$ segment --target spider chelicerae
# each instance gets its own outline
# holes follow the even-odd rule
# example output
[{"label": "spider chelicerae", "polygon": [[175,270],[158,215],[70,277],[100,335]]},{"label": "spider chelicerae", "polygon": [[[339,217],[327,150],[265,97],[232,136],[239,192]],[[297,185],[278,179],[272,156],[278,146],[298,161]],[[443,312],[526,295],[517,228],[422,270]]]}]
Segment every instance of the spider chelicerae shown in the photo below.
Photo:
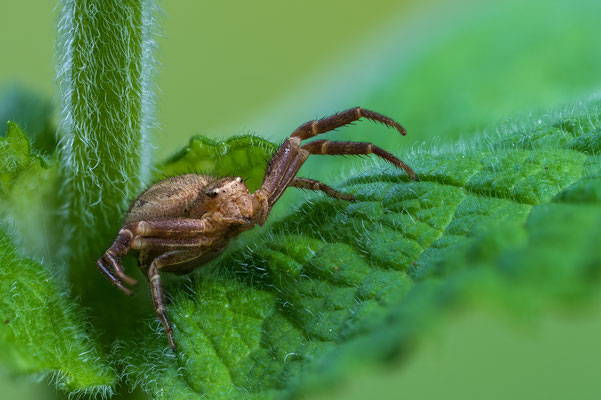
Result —
[{"label": "spider chelicerae", "polygon": [[128,295],[134,294],[125,284],[135,286],[138,282],[127,275],[119,260],[131,250],[137,251],[139,267],[149,280],[154,307],[158,317],[164,327],[170,347],[175,351],[173,332],[165,311],[163,290],[160,277],[162,272],[185,274],[206,263],[220,254],[234,237],[258,224],[263,225],[273,206],[288,187],[293,187],[324,192],[328,196],[349,201],[355,200],[352,195],[339,192],[327,185],[315,180],[295,176],[310,154],[331,155],[354,155],[373,154],[404,170],[412,180],[417,180],[416,175],[409,166],[390,153],[370,143],[364,142],[340,142],[325,140],[317,140],[301,145],[302,141],[333,130],[363,118],[380,122],[399,131],[404,136],[406,132],[402,126],[390,118],[362,108],[358,107],[318,120],[310,121],[298,127],[273,155],[267,166],[261,187],[251,194],[241,177],[216,178],[208,175],[190,174],[172,177],[161,181],[151,186],[134,200],[124,219],[123,225],[112,245],[97,261],[97,267],[112,283]]}]

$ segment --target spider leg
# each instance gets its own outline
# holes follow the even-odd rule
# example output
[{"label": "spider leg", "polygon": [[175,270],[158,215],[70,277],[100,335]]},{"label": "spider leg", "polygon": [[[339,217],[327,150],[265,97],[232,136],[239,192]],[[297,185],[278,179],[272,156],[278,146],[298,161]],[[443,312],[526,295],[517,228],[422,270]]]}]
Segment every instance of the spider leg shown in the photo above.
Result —
[{"label": "spider leg", "polygon": [[260,189],[268,193],[269,207],[273,206],[281,196],[290,183],[295,177],[297,172],[308,157],[310,153],[304,150],[300,149],[300,140],[297,138],[289,138],[288,140],[293,146],[294,151],[290,151],[290,156],[288,153],[280,160],[275,161],[272,169],[267,168],[263,184]]},{"label": "spider leg", "polygon": [[102,258],[111,266],[120,279],[133,286],[137,285],[137,280],[126,275],[119,261],[120,258],[128,252],[131,240],[133,236],[132,232],[126,229],[121,229],[117,237],[109,249],[104,254]]},{"label": "spider leg", "polygon": [[315,180],[304,178],[295,177],[290,183],[289,186],[304,189],[313,190],[318,191],[316,190],[322,191],[326,194],[331,197],[337,198],[349,201],[354,201],[353,195],[339,192],[335,190],[329,186]]},{"label": "spider leg", "polygon": [[[205,218],[199,219],[173,219],[142,221],[132,222],[120,230],[119,234],[111,246],[97,263],[99,268],[109,279],[114,284],[128,294],[132,294],[129,289],[125,289],[120,280],[118,286],[111,277],[115,278],[115,274],[123,281],[133,286],[137,285],[137,281],[125,274],[125,272],[119,261],[132,247],[138,249],[132,245],[135,238],[148,236],[165,237],[180,237],[185,238],[197,236],[202,233],[210,232],[215,229],[211,221],[212,214],[208,213]],[[105,264],[107,264],[113,269],[112,273]],[[112,275],[108,275],[105,271],[109,272]]]},{"label": "spider leg", "polygon": [[[403,135],[407,132],[400,124],[385,116],[360,107],[356,107],[319,120],[310,121],[298,127],[292,134],[278,149],[271,159],[266,169],[264,180],[258,195],[260,203],[266,203],[271,207],[279,198],[290,183],[310,153],[301,148],[301,141],[349,124],[363,117],[380,122],[387,126],[395,128]],[[267,197],[267,203],[260,198]]]},{"label": "spider leg", "polygon": [[148,270],[147,276],[150,282],[151,292],[153,303],[158,318],[161,322],[165,330],[169,345],[174,352],[176,349],[173,334],[173,330],[165,312],[165,306],[163,289],[161,284],[160,273],[161,268],[169,265],[180,264],[192,260],[200,255],[200,250],[177,250],[165,253],[155,258],[152,262]]},{"label": "spider leg", "polygon": [[261,188],[253,194],[255,214],[254,218],[259,225],[263,225],[273,205],[283,193],[309,155],[309,152],[300,149],[301,139],[297,137],[290,137],[283,143],[270,160],[267,167]]},{"label": "spider leg", "polygon": [[215,228],[212,222],[215,216],[214,213],[205,213],[201,219],[176,218],[170,219],[145,220],[129,223],[121,231],[129,231],[133,237],[140,236],[167,237],[174,237],[183,238],[196,236],[203,233],[212,232]]},{"label": "spider leg", "polygon": [[[289,137],[278,149],[271,158],[266,168],[264,179],[260,190],[265,192],[272,196],[277,188],[284,182],[288,171],[294,169],[291,180],[294,176],[299,168],[309,155],[306,151],[300,152],[301,139],[297,137]],[[299,165],[295,170],[293,165]],[[271,204],[275,202],[274,200]]]},{"label": "spider leg", "polygon": [[106,276],[110,282],[121,290],[128,295],[130,296],[134,295],[132,291],[124,286],[120,280],[113,274],[105,263],[104,257],[103,259],[102,257],[97,260],[97,266],[98,270]]},{"label": "spider leg", "polygon": [[301,150],[307,150],[310,154],[327,155],[353,155],[374,154],[379,157],[384,159],[399,168],[402,168],[409,176],[413,180],[418,180],[416,175],[412,169],[395,156],[379,147],[367,142],[338,142],[326,140],[317,140],[302,146]]},{"label": "spider leg", "polygon": [[196,238],[180,239],[171,239],[151,237],[145,237],[137,236],[132,242],[132,248],[138,250],[152,249],[153,250],[182,250],[195,249],[207,246],[211,244],[211,240],[201,236]]},{"label": "spider leg", "polygon": [[417,180],[415,173],[404,163],[393,155],[370,143],[334,142],[320,140],[301,146],[301,141],[327,132],[351,123],[363,117],[382,123],[387,126],[397,129],[403,136],[406,132],[404,128],[392,119],[377,113],[358,107],[318,120],[310,121],[298,127],[292,134],[278,149],[268,163],[262,185],[253,195],[255,214],[255,220],[259,225],[263,225],[272,207],[295,178],[297,172],[310,154],[368,154],[373,153],[380,157],[385,159],[394,165],[405,170],[412,180]]},{"label": "spider leg", "polygon": [[298,137],[303,140],[316,136],[316,135],[328,132],[358,120],[363,117],[375,121],[380,122],[385,125],[396,129],[404,136],[406,133],[405,129],[399,124],[393,120],[381,114],[359,107],[355,107],[319,120],[310,121],[300,126],[292,133],[291,137]]}]

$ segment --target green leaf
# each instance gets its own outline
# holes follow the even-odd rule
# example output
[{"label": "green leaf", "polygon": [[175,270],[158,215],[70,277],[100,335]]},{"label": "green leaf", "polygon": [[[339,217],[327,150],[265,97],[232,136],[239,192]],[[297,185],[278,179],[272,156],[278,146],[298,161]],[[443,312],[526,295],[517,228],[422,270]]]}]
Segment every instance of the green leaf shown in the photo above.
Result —
[{"label": "green leaf", "polygon": [[488,304],[518,317],[530,317],[557,304],[565,307],[581,303],[598,291],[601,274],[601,207],[601,159],[599,152],[601,141],[598,101],[548,117],[535,119],[517,129],[505,129],[496,138],[483,136],[470,146],[459,144],[450,151],[431,150],[411,153],[405,158],[420,176],[420,182],[409,182],[405,174],[379,163],[356,174],[341,188],[356,195],[357,202],[349,203],[318,197],[264,232],[264,236],[250,247],[232,253],[195,274],[190,281],[172,281],[167,290],[174,298],[168,310],[179,348],[175,356],[166,349],[166,341],[156,322],[119,350],[130,380],[139,384],[155,398],[269,398],[309,393],[337,379],[354,366],[378,363],[411,350],[416,340],[449,312],[475,303]]},{"label": "green leaf", "polygon": [[58,232],[55,212],[58,202],[56,191],[58,184],[58,176],[55,163],[36,153],[31,147],[30,142],[24,131],[15,122],[9,122],[6,137],[0,139],[0,199],[0,216],[17,230],[24,246],[27,250],[40,256],[53,258],[53,254],[60,239]]},{"label": "green leaf", "polygon": [[[41,263],[21,256],[6,234],[0,230],[0,320],[0,357],[4,366],[9,366],[12,373],[20,373],[50,375],[57,386],[69,392],[110,393],[117,380],[115,372],[91,339],[82,314],[66,292],[65,278],[52,273]],[[34,152],[24,131],[15,123],[9,122],[6,137],[0,139],[0,196],[1,214],[5,225],[11,226],[19,240],[19,247],[48,258],[52,256],[61,237],[55,221],[57,173],[54,163]]]},{"label": "green leaf", "polygon": [[55,127],[52,120],[53,114],[53,108],[50,100],[33,91],[17,85],[12,85],[4,87],[0,93],[0,123],[7,121],[13,121],[17,123],[27,131],[34,147],[36,151],[46,154],[52,154],[56,148]]},{"label": "green leaf", "polygon": [[0,320],[0,358],[4,367],[10,367],[11,372],[32,374],[51,375],[51,379],[59,388],[71,392],[110,394],[116,382],[116,373],[108,364],[106,358],[89,337],[83,322],[83,317],[69,297],[62,284],[39,262],[20,256],[6,234],[0,231]]},{"label": "green leaf", "polygon": [[38,170],[45,165],[44,159],[32,152],[30,143],[24,131],[15,123],[9,121],[5,138],[0,138],[0,150],[3,156],[0,160],[0,194],[5,197],[10,190],[13,182],[20,179],[20,174],[33,168]]},{"label": "green leaf", "polygon": [[218,176],[242,176],[250,190],[254,191],[260,186],[268,160],[278,147],[274,144],[257,136],[249,135],[243,135],[231,137],[224,141],[216,141],[200,135],[191,138],[189,144],[177,154],[158,166],[157,176],[161,178],[189,173],[206,173]]}]

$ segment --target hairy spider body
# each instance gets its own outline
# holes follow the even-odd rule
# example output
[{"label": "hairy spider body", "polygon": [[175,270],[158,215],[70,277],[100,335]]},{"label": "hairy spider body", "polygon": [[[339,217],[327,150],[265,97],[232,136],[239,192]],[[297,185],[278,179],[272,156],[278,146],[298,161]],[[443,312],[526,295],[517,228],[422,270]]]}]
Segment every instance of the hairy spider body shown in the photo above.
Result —
[{"label": "hairy spider body", "polygon": [[393,120],[371,111],[357,107],[335,115],[303,124],[281,145],[269,161],[261,188],[251,194],[240,177],[215,178],[206,175],[190,174],[168,178],[153,185],[135,199],[125,217],[122,228],[112,245],[97,261],[97,267],[112,283],[128,295],[134,293],[123,284],[136,285],[136,280],[126,275],[119,260],[131,250],[138,251],[139,267],[149,280],[153,302],[158,317],[165,329],[170,347],[175,350],[172,328],[165,313],[163,290],[160,281],[160,273],[167,272],[184,275],[219,255],[234,237],[258,224],[263,225],[272,207],[288,187],[322,191],[329,196],[349,201],[355,200],[352,195],[341,193],[318,181],[295,176],[310,154],[343,155],[374,154],[405,170],[411,179],[417,180],[415,173],[405,164],[393,155],[370,143],[318,140],[302,145],[302,141],[345,125],[364,117],[394,128],[404,135],[406,131]]},{"label": "hairy spider body", "polygon": [[[178,274],[186,274],[199,265],[207,262],[219,255],[233,237],[254,226],[250,220],[252,213],[252,197],[247,188],[240,178],[216,178],[208,175],[189,174],[165,179],[155,184],[142,193],[132,204],[124,220],[124,229],[141,233],[140,223],[144,221],[157,220],[170,220],[167,230],[162,228],[161,238],[182,238],[182,231],[189,229],[185,224],[192,220],[203,220],[202,234],[190,230],[190,238],[199,237],[198,247],[199,253],[197,257],[187,262],[163,266],[160,271]],[[132,248],[139,248],[139,265],[143,272],[147,272],[148,264],[159,255],[169,249],[170,242],[151,243],[151,247],[138,239],[138,243],[131,243]],[[220,192],[218,196],[206,195],[218,188]],[[211,232],[210,237],[202,235]],[[143,239],[148,242],[150,237]],[[223,218],[226,214],[229,218]]]}]

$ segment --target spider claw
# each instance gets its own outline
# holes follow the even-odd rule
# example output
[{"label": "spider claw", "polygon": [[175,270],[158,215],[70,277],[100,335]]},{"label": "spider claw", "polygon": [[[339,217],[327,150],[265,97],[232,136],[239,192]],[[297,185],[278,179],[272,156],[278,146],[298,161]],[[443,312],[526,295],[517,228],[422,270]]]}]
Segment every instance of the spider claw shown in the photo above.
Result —
[{"label": "spider claw", "polygon": [[132,278],[127,275],[118,273],[118,276],[124,281],[130,285],[135,287],[136,286],[138,285],[138,281],[136,279]]},{"label": "spider claw", "polygon": [[123,267],[119,263],[119,262],[111,252],[107,251],[104,256],[105,262],[112,266],[113,270],[120,279],[128,284],[132,286],[137,286],[139,281],[125,274]]},{"label": "spider claw", "polygon": [[395,123],[395,127],[399,132],[402,136],[405,136],[407,132],[406,131],[402,126],[397,123]]},{"label": "spider claw", "polygon": [[173,350],[171,351],[176,352],[176,346],[174,341],[173,334],[172,332],[168,331],[167,333],[166,331],[169,347]]},{"label": "spider claw", "polygon": [[131,297],[132,296],[134,295],[134,292],[131,290],[121,285],[117,287],[122,290],[126,295]]},{"label": "spider claw", "polygon": [[[97,268],[113,285],[117,287],[127,295],[129,296],[133,296],[134,292],[124,286],[120,279],[116,276],[107,268],[105,259],[102,257],[97,260]],[[133,280],[134,279],[127,277],[133,281],[137,284],[137,281]]]}]

